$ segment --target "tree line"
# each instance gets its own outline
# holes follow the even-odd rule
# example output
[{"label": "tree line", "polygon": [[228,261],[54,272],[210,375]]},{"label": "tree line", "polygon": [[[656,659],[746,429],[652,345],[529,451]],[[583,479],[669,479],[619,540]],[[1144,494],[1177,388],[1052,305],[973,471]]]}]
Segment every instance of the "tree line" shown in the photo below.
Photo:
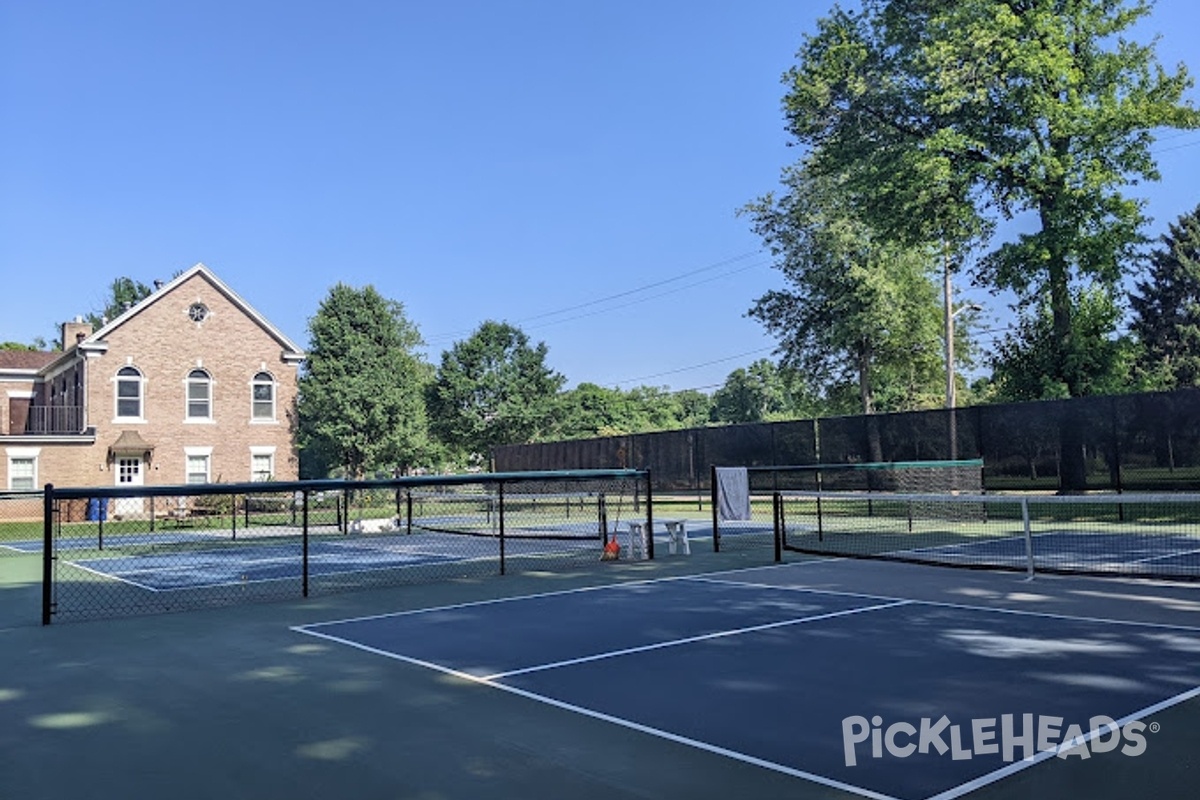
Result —
[{"label": "tree line", "polygon": [[794,66],[783,75],[785,128],[803,156],[783,171],[779,187],[741,209],[777,260],[788,287],[761,297],[749,312],[778,339],[782,366],[796,368],[818,399],[854,389],[860,413],[925,407],[949,393],[943,383],[951,350],[959,368],[981,357],[969,335],[975,313],[952,288],[963,280],[994,295],[1012,295],[1015,324],[983,359],[991,375],[973,387],[973,401],[1057,398],[1195,384],[1200,301],[1196,259],[1198,210],[1183,213],[1154,247],[1146,238],[1145,202],[1133,194],[1137,185],[1160,178],[1151,147],[1162,130],[1200,128],[1200,114],[1184,95],[1193,83],[1185,67],[1163,68],[1150,45],[1131,38],[1152,12],[1151,2],[1109,0],[864,0],[855,11],[835,6],[802,41]]},{"label": "tree line", "polygon": [[547,365],[548,348],[544,342],[533,343],[521,329],[505,322],[485,321],[469,336],[453,344],[434,365],[421,356],[422,339],[399,302],[383,297],[372,285],[360,288],[339,284],[332,288],[308,323],[309,345],[301,377],[297,416],[304,477],[340,474],[355,476],[410,472],[415,469],[450,470],[485,466],[493,447],[504,444],[592,437],[789,417],[801,410],[790,393],[794,380],[766,359],[732,372],[723,386],[711,395],[695,390],[672,392],[662,387],[640,386],[625,391],[586,382],[565,390],[566,379]]}]

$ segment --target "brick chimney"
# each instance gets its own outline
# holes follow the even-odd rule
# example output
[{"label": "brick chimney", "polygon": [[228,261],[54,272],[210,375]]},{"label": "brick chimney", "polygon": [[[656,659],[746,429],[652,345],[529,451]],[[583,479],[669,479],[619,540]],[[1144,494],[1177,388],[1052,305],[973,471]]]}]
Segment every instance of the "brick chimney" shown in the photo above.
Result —
[{"label": "brick chimney", "polygon": [[90,335],[93,331],[92,325],[84,321],[81,316],[76,316],[73,321],[63,323],[62,328],[62,350],[67,351],[74,347],[83,339]]}]

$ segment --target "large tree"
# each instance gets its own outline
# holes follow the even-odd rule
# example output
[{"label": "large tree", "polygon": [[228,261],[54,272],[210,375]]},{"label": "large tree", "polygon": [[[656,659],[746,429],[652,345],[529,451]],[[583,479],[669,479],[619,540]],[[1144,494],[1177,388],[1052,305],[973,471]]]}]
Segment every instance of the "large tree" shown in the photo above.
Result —
[{"label": "large tree", "polygon": [[712,413],[713,421],[725,423],[759,422],[786,417],[793,408],[791,400],[791,383],[786,371],[781,371],[770,359],[761,359],[744,368],[738,368],[728,375],[723,385],[714,392]]},{"label": "large tree", "polygon": [[113,280],[109,286],[107,295],[104,299],[102,307],[91,312],[84,319],[91,324],[97,330],[154,292],[152,288],[140,282],[128,277],[122,276]]},{"label": "large tree", "polygon": [[1200,385],[1200,206],[1171,224],[1158,245],[1148,256],[1146,272],[1129,299],[1134,313],[1131,329],[1141,345],[1138,367],[1150,387],[1163,389]]},{"label": "large tree", "polygon": [[486,320],[471,336],[444,352],[434,381],[427,389],[427,405],[431,426],[436,436],[449,447],[461,450],[476,460],[485,460],[496,445],[534,442],[553,431],[557,395],[565,379],[545,364],[548,349],[543,342],[532,347],[526,334],[512,325]]},{"label": "large tree", "polygon": [[[1060,354],[1051,310],[1048,301],[1027,309],[1019,318],[1017,328],[1002,339],[990,360],[993,371],[991,382],[992,399],[1002,401],[1020,401],[1069,397],[1069,389],[1052,368]],[[1076,341],[1089,341],[1091,345],[1075,354],[1071,370],[1082,382],[1080,387],[1085,395],[1109,395],[1127,391],[1130,385],[1135,349],[1129,337],[1112,334],[1122,316],[1122,310],[1105,287],[1077,290],[1072,300],[1073,309],[1072,322]]]},{"label": "large tree", "polygon": [[954,244],[986,232],[995,220],[1027,215],[1033,229],[981,258],[975,278],[988,287],[1015,292],[1021,306],[1034,306],[1045,297],[1052,331],[1045,367],[1070,396],[1085,394],[1090,381],[1078,367],[1094,340],[1079,340],[1087,327],[1072,324],[1080,287],[1112,291],[1139,240],[1143,203],[1126,195],[1127,185],[1159,177],[1150,150],[1156,128],[1200,126],[1200,115],[1182,96],[1191,83],[1183,66],[1169,73],[1158,64],[1153,48],[1125,38],[1130,29],[1150,12],[1150,2],[1105,0],[865,0],[859,13],[835,9],[802,44],[797,66],[788,73],[785,107],[790,132],[809,149],[810,169],[819,174],[847,176],[847,191],[875,228],[891,239],[926,241],[945,235]]},{"label": "large tree", "polygon": [[824,395],[850,380],[857,387],[860,412],[869,414],[879,410],[903,410],[930,404],[943,380],[944,364],[940,348],[941,310],[936,279],[941,262],[935,249],[887,242],[862,221],[839,180],[815,174],[804,165],[784,170],[785,194],[769,194],[743,210],[753,218],[753,226],[775,256],[789,288],[767,292],[749,311],[778,339],[782,366],[796,369]]},{"label": "large tree", "polygon": [[309,322],[310,344],[300,381],[298,412],[302,467],[310,478],[332,466],[341,467],[349,477],[357,478],[378,471],[404,471],[423,462],[431,453],[423,396],[424,387],[432,378],[432,368],[418,357],[415,350],[423,343],[416,327],[406,319],[402,304],[382,297],[371,285],[359,290],[340,283],[333,287]]}]

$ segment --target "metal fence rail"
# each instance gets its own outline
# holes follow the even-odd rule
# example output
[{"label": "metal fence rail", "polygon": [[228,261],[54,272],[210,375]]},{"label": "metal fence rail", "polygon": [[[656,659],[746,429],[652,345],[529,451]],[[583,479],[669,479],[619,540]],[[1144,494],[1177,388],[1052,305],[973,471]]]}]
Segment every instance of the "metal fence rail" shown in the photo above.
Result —
[{"label": "metal fence rail", "polygon": [[[634,470],[584,471],[406,477],[376,481],[312,481],[142,487],[64,488],[47,485],[36,501],[41,503],[40,537],[8,539],[6,546],[43,555],[42,622],[167,611],[299,597],[316,593],[522,572],[573,569],[600,562],[606,546],[628,522],[653,523],[649,472]],[[653,536],[643,550],[622,557],[653,558]]]}]

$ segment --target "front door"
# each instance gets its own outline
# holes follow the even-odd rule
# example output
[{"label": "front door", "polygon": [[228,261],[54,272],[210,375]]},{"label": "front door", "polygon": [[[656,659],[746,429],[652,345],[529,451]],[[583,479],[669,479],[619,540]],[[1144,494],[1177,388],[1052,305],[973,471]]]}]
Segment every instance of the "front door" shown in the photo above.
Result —
[{"label": "front door", "polygon": [[[116,480],[117,486],[126,488],[144,485],[143,462],[141,457],[120,456],[117,460]],[[113,512],[116,517],[124,517],[143,514],[144,509],[142,497],[122,497],[115,500]]]}]

